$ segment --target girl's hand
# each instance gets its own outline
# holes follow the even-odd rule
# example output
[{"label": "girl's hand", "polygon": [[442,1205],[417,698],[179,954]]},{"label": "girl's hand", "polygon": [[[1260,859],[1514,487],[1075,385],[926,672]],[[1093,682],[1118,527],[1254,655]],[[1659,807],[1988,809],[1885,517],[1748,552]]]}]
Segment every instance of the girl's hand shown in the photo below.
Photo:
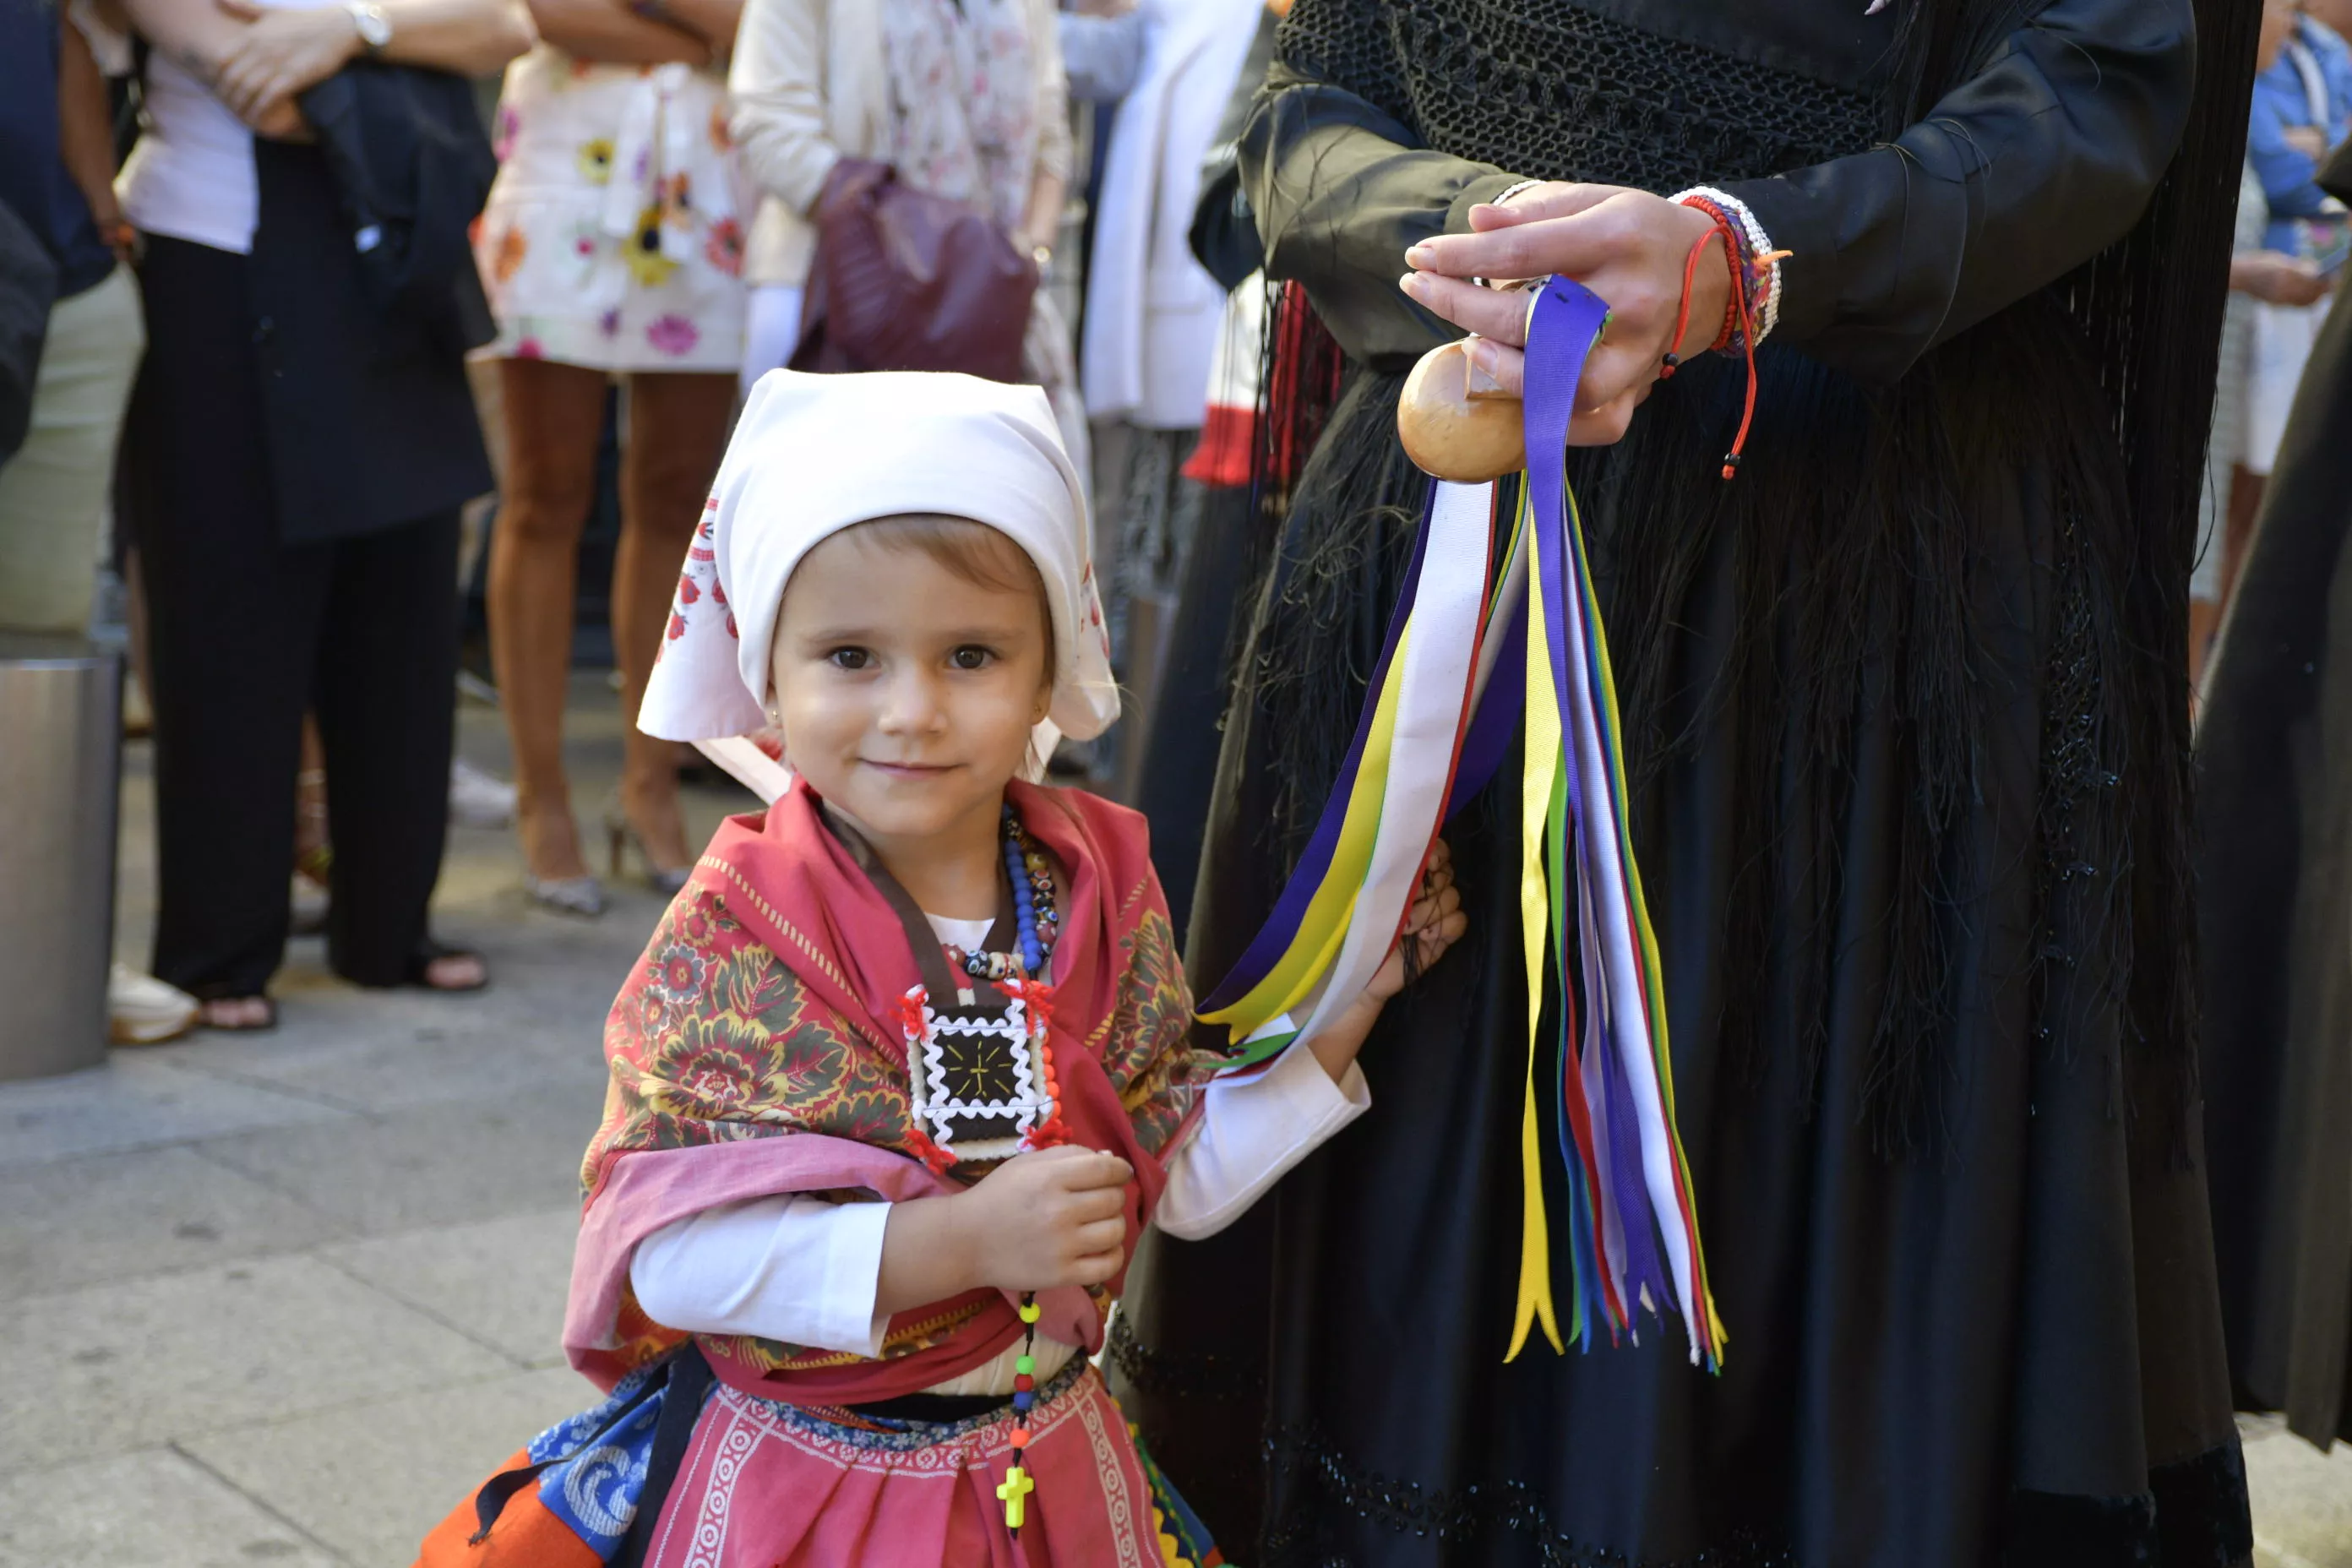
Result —
[{"label": "girl's hand", "polygon": [[1442,838],[1435,843],[1423,870],[1420,894],[1411,908],[1399,939],[1363,994],[1363,1003],[1376,1010],[1399,993],[1406,983],[1408,947],[1412,952],[1412,973],[1416,975],[1433,966],[1466,931],[1466,916],[1460,908],[1460,896],[1454,881],[1449,847]]},{"label": "girl's hand", "polygon": [[1416,976],[1436,962],[1465,932],[1467,924],[1454,881],[1449,847],[1441,839],[1434,844],[1423,868],[1420,893],[1409,910],[1402,932],[1379,970],[1353,1003],[1307,1042],[1308,1048],[1335,1083],[1341,1083],[1387,1003],[1402,990],[1408,979],[1407,952],[1412,954],[1411,973]]},{"label": "girl's hand", "polygon": [[281,134],[285,115],[293,113],[292,97],[339,71],[362,51],[362,44],[351,14],[341,5],[299,10],[259,6],[247,0],[215,0],[222,12],[247,24],[236,42],[222,57],[215,79],[216,90],[234,113],[264,134]]},{"label": "girl's hand", "polygon": [[1118,1156],[1064,1144],[1009,1160],[957,1199],[959,1226],[968,1230],[979,1283],[1011,1291],[1107,1284],[1123,1267],[1126,1239],[1125,1189],[1134,1174],[1129,1164]]},{"label": "girl's hand", "polygon": [[1434,237],[1409,249],[1403,289],[1414,301],[1484,339],[1471,347],[1473,363],[1509,395],[1521,395],[1528,294],[1476,286],[1471,278],[1501,280],[1566,275],[1588,286],[1611,307],[1607,329],[1585,365],[1569,439],[1575,445],[1608,445],[1622,437],[1637,405],[1647,396],[1670,350],[1685,356],[1702,352],[1718,337],[1730,300],[1729,269],[1717,239],[1702,257],[1694,275],[1687,327],[1679,343],[1671,342],[1681,304],[1685,268],[1694,245],[1715,227],[1707,215],[1646,193],[1604,185],[1550,183],[1527,188],[1503,205],[1481,205],[1471,208],[1472,234]]}]

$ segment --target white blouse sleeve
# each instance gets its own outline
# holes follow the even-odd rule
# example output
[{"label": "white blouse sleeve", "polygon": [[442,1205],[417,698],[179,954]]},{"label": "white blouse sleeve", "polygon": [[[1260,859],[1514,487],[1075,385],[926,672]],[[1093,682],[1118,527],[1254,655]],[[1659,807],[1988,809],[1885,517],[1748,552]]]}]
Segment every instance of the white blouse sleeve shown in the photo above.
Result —
[{"label": "white blouse sleeve", "polygon": [[1264,1072],[1249,1079],[1217,1079],[1204,1090],[1205,1103],[1192,1136],[1175,1153],[1155,1218],[1161,1229],[1183,1240],[1203,1239],[1231,1224],[1291,1169],[1370,1107],[1369,1089],[1360,1067],[1351,1062],[1342,1080],[1335,1083],[1310,1050],[1292,1047]]},{"label": "white blouse sleeve", "polygon": [[889,1205],[880,1202],[837,1203],[803,1194],[781,1194],[709,1208],[661,1228],[637,1247],[629,1278],[639,1305],[658,1324],[692,1332],[747,1335],[868,1356],[879,1355],[887,1319],[877,1311],[877,1291]]}]

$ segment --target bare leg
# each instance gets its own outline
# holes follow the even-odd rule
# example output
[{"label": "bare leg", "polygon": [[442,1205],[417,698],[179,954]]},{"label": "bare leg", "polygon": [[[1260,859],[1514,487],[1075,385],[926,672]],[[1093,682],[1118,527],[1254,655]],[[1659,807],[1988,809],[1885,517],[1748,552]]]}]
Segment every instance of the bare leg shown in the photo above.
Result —
[{"label": "bare leg", "polygon": [[2191,598],[2189,607],[2189,635],[2188,659],[2192,716],[2195,711],[2205,667],[2221,618],[2221,605],[2216,601]]},{"label": "bare leg", "polygon": [[677,800],[676,746],[639,732],[635,722],[663,637],[678,577],[720,457],[736,392],[736,379],[729,374],[638,374],[630,378],[627,441],[620,476],[623,529],[614,565],[611,614],[623,686],[625,755],[620,802],[656,871],[690,866],[698,848],[688,844]]},{"label": "bare leg", "polygon": [[2240,467],[2234,468],[2224,535],[2224,565],[2220,604],[2226,607],[2233,595],[2235,584],[2252,540],[2267,478]]},{"label": "bare leg", "polygon": [[491,551],[488,605],[492,658],[513,754],[518,792],[517,827],[530,874],[550,880],[579,878],[587,872],[570,805],[562,759],[562,722],[570,665],[578,544],[592,499],[596,444],[601,430],[606,377],[600,372],[539,360],[511,359],[499,362],[508,461]]},{"label": "bare leg", "polygon": [[327,779],[323,749],[315,716],[306,715],[303,722],[300,769],[297,777],[296,870],[321,887],[327,883],[323,852],[329,850]]}]

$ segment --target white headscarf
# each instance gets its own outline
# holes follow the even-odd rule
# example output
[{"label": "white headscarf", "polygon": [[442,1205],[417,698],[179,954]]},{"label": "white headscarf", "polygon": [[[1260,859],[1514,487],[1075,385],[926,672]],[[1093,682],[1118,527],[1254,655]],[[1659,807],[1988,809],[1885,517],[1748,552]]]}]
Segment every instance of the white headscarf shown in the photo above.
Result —
[{"label": "white headscarf", "polygon": [[1044,579],[1057,652],[1048,724],[1080,741],[1099,734],[1118,716],[1118,701],[1091,562],[1087,502],[1043,391],[952,374],[895,373],[820,375],[777,370],[757,382],[736,427],[691,547],[637,723],[646,734],[676,741],[714,741],[748,734],[763,727],[776,616],[789,579],[803,556],[824,538],[857,523],[905,514],[963,517],[997,529],[1024,548]]}]

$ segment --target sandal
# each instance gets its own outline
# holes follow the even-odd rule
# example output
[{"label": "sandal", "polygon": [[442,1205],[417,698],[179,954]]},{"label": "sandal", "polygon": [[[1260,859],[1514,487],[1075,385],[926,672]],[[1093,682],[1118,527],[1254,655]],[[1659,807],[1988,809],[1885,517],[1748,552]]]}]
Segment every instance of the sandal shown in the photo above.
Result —
[{"label": "sandal", "polygon": [[268,996],[257,994],[246,996],[217,996],[200,1000],[195,1019],[197,1026],[210,1031],[228,1033],[261,1033],[277,1029],[279,1020],[277,1004]]},{"label": "sandal", "polygon": [[[477,952],[427,940],[410,958],[404,978],[405,984],[425,990],[447,994],[459,994],[483,990],[490,984],[488,964]],[[449,960],[470,960],[478,973],[478,977],[467,984],[446,984],[434,980],[433,966]]]}]

